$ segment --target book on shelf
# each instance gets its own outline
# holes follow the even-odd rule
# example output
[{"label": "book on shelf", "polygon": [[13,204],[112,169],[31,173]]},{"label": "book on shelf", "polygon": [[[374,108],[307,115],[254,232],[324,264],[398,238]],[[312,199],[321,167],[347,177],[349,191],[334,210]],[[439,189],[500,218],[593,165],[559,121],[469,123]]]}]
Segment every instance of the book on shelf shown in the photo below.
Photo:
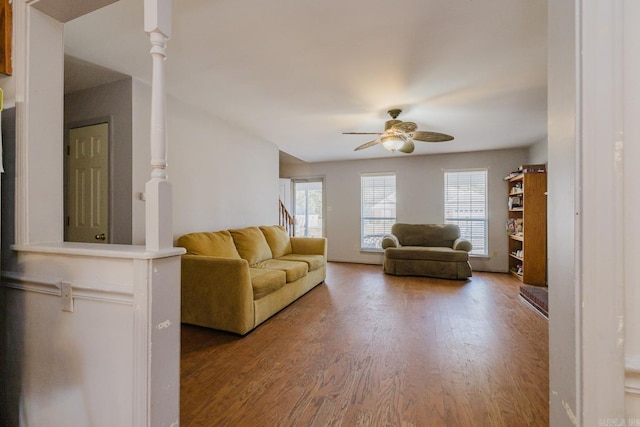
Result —
[{"label": "book on shelf", "polygon": [[510,210],[523,207],[522,203],[522,199],[520,196],[516,195],[517,196],[510,196],[508,200],[508,207]]},{"label": "book on shelf", "polygon": [[521,218],[509,218],[507,221],[506,226],[507,234],[510,235],[516,235],[521,236],[523,233],[523,219]]},{"label": "book on shelf", "polygon": [[546,165],[544,164],[531,164],[527,165],[521,165],[518,169],[520,173],[545,173],[546,171]]},{"label": "book on shelf", "polygon": [[527,164],[519,166],[518,170],[510,172],[508,175],[503,178],[503,180],[507,181],[522,174],[537,173],[546,173],[546,164]]}]

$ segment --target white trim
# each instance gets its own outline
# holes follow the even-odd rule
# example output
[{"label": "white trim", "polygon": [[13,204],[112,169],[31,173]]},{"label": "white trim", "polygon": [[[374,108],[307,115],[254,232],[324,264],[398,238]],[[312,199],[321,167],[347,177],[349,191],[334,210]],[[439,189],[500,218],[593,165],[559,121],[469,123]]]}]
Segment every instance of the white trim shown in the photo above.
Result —
[{"label": "white trim", "polygon": [[386,172],[362,172],[360,173],[361,177],[364,176],[385,176],[396,175],[397,177],[397,172],[393,171],[390,171]]},{"label": "white trim", "polygon": [[157,251],[148,251],[145,246],[83,243],[75,242],[54,242],[50,243],[45,243],[26,245],[12,245],[10,248],[16,251],[28,253],[37,253],[80,256],[85,257],[110,258],[139,259],[153,259],[169,257],[183,254],[186,252],[184,248],[178,247],[172,247]]},{"label": "white trim", "polygon": [[[480,253],[472,253],[468,254],[479,257],[490,258],[489,237],[489,225],[490,221],[489,212],[489,170],[487,166],[482,168],[450,169],[443,169],[442,177],[443,179],[443,218],[443,223],[450,223],[446,221],[469,221],[468,219],[460,218],[446,218],[447,198],[447,189],[448,187],[447,174],[458,174],[478,172],[484,172],[484,209],[485,215],[482,221],[484,224],[483,242],[484,252]],[[471,241],[471,238],[467,236],[461,236],[470,241]]]},{"label": "white trim", "polygon": [[[322,205],[322,236],[326,238],[326,220],[327,216],[326,195],[326,190],[325,192],[326,184],[325,177],[323,174],[322,176],[302,178],[289,178],[290,183],[291,187],[291,207],[290,211],[295,219],[296,213],[296,208],[297,204],[296,195],[296,184],[301,183],[301,184],[308,183],[321,183],[322,199],[321,201]],[[294,228],[295,230],[295,223]]]},{"label": "white trim", "polygon": [[[133,290],[124,292],[120,286],[104,283],[72,282],[73,299],[80,299],[122,304],[133,305]],[[29,292],[34,292],[56,296],[61,296],[60,281],[31,276],[10,272],[3,272],[0,284],[1,287],[9,288]]]},{"label": "white trim", "polygon": [[15,149],[16,162],[15,169],[16,176],[15,185],[15,242],[21,244],[28,242],[28,232],[27,185],[26,178],[27,160],[25,146],[25,142],[28,138],[28,128],[26,107],[28,103],[28,69],[27,52],[29,44],[28,17],[31,1],[14,1],[12,5],[13,11],[14,45],[13,62],[16,96]]},{"label": "white trim", "polygon": [[[363,214],[364,212],[364,205],[363,178],[369,178],[394,177],[394,191],[396,195],[395,210],[394,208],[395,214],[393,218],[393,223],[397,223],[397,174],[394,172],[388,172],[386,173],[361,173],[359,186],[360,188],[360,217],[359,221],[360,227],[360,235],[359,248],[360,252],[367,252],[371,249],[379,249],[375,247],[366,247],[363,245],[365,236],[364,224],[365,218]],[[392,217],[371,217],[370,219],[388,220]],[[386,233],[391,232],[391,226],[390,226]],[[387,187],[385,184],[385,190]]]},{"label": "white trim", "polygon": [[620,317],[624,315],[623,242],[624,229],[623,224],[624,190],[622,178],[623,165],[617,152],[623,129],[622,116],[624,87],[622,76],[623,39],[622,34],[623,25],[622,0],[603,2],[596,0],[580,0],[579,5],[578,65],[577,136],[577,217],[576,221],[577,325],[577,358],[576,362],[578,390],[577,414],[582,417],[581,422],[589,423],[603,417],[625,419],[624,391],[625,387],[624,362],[624,328],[620,327]]}]

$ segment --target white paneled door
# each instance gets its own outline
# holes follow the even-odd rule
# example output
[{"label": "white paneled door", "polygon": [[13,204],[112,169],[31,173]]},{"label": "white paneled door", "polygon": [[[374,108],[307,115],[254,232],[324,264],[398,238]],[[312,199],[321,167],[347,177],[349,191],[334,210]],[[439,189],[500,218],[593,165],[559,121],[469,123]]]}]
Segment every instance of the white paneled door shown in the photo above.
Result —
[{"label": "white paneled door", "polygon": [[109,127],[108,123],[99,124],[71,129],[69,135],[69,144],[67,149],[68,159],[67,198],[66,241],[96,243],[109,243]]}]

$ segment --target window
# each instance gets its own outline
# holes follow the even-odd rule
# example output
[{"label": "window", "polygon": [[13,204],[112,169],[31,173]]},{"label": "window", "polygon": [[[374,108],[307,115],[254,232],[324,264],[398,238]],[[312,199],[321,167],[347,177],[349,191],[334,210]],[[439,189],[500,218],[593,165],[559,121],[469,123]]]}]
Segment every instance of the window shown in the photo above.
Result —
[{"label": "window", "polygon": [[384,174],[363,174],[361,177],[361,248],[364,250],[382,250],[381,244],[383,236],[391,232],[391,227],[396,221],[396,177],[394,173],[386,173]]},{"label": "window", "polygon": [[456,224],[460,227],[461,235],[472,243],[473,247],[471,254],[478,255],[487,255],[487,170],[444,171],[444,217],[445,223]]}]

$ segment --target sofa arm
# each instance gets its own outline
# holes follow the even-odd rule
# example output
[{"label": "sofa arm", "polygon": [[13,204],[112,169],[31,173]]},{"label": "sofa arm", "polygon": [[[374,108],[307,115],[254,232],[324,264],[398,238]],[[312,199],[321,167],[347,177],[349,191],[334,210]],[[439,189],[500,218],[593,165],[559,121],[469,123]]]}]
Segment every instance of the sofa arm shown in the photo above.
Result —
[{"label": "sofa arm", "polygon": [[385,249],[389,247],[393,248],[394,247],[400,247],[401,245],[399,242],[398,237],[393,234],[388,234],[383,237],[381,247],[382,245],[382,249]]},{"label": "sofa arm", "polygon": [[471,242],[463,238],[459,238],[454,241],[453,245],[453,249],[456,250],[460,250],[464,251],[469,252],[472,250],[472,246]]},{"label": "sofa arm", "polygon": [[291,237],[290,240],[292,249],[292,253],[298,254],[313,255],[323,255],[326,261],[327,255],[327,239],[323,237],[318,238],[306,237]]},{"label": "sofa arm", "polygon": [[182,256],[181,263],[181,296],[182,322],[244,334],[254,327],[253,291],[250,278],[248,262],[243,259],[237,259],[187,254]]}]

